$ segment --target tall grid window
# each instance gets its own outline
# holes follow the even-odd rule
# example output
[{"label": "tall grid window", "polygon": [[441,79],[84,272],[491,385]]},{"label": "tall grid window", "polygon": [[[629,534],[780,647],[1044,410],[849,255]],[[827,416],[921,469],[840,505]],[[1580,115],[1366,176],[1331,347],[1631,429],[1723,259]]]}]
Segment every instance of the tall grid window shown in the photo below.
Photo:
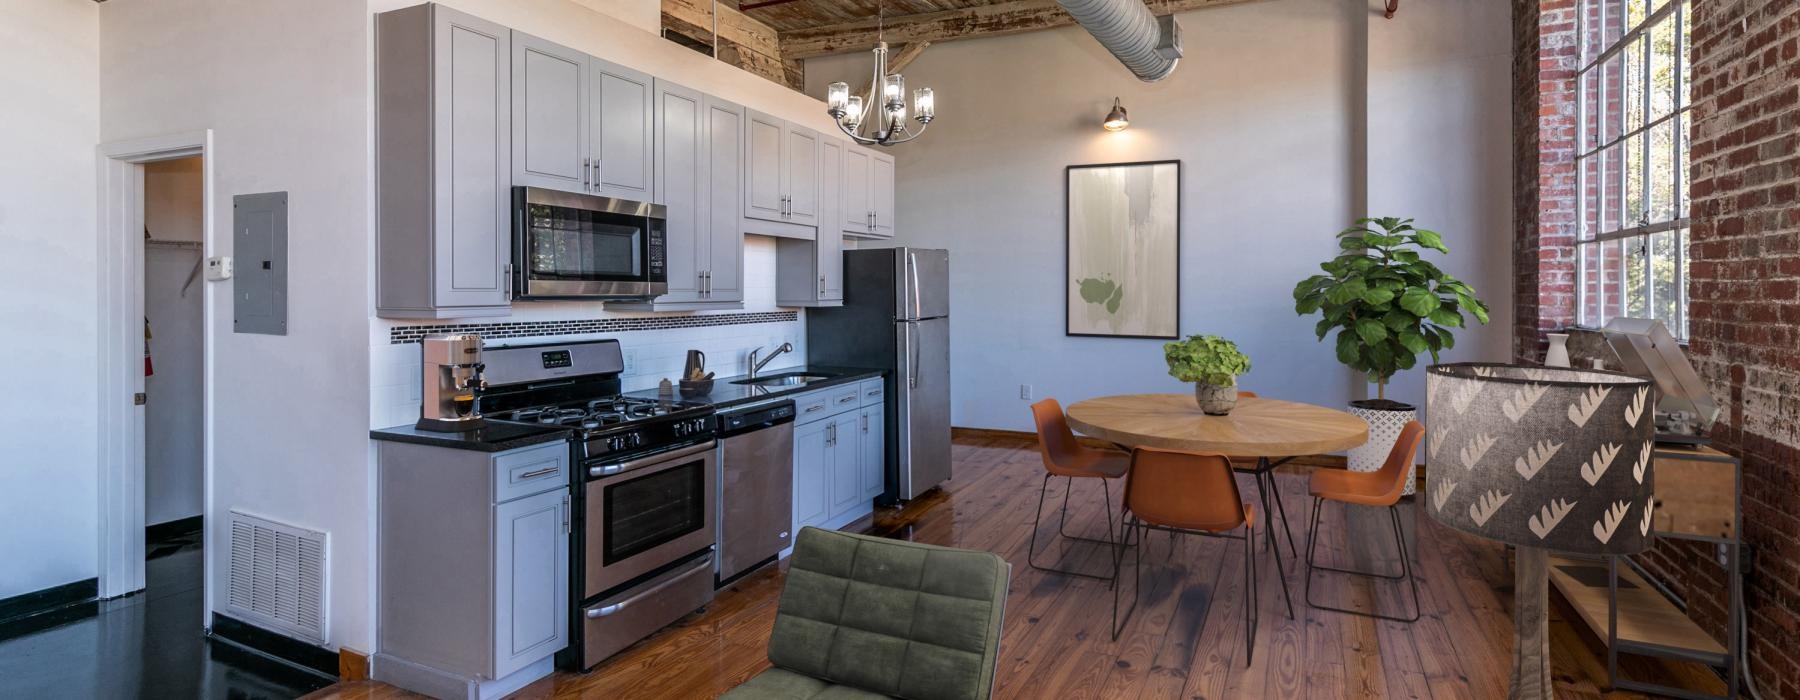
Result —
[{"label": "tall grid window", "polygon": [[1673,0],[1581,0],[1579,23],[1582,68],[1579,77],[1579,140],[1576,159],[1579,186],[1577,295],[1580,325],[1595,328],[1618,316],[1658,318],[1678,337],[1687,337],[1688,200],[1689,2]]}]

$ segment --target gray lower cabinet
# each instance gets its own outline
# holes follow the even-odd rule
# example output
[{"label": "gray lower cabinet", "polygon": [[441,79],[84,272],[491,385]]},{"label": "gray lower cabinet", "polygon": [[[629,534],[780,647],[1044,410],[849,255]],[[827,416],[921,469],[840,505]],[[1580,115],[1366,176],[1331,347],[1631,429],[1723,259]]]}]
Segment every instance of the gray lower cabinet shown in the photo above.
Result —
[{"label": "gray lower cabinet", "polygon": [[377,269],[377,314],[389,318],[448,318],[507,315],[510,311],[510,202],[512,134],[512,33],[503,27],[433,3],[379,14],[376,27]]},{"label": "gray lower cabinet", "polygon": [[489,697],[516,689],[551,671],[551,656],[568,644],[570,502],[568,490],[570,459],[567,443],[555,442],[496,454],[396,442],[379,442],[378,512],[379,648],[373,667],[374,678],[436,697]]},{"label": "gray lower cabinet", "polygon": [[610,309],[649,311],[676,311],[743,308],[743,235],[738,226],[744,112],[743,107],[661,80],[657,81],[657,134],[658,188],[668,208],[666,237],[668,293],[650,302],[609,302]]},{"label": "gray lower cabinet", "polygon": [[842,526],[868,513],[871,504],[885,489],[884,411],[883,380],[878,378],[807,393],[795,397],[798,415],[796,419],[793,488],[794,528],[810,525],[826,527]]},{"label": "gray lower cabinet", "polygon": [[[833,226],[820,226],[814,240],[778,238],[777,285],[777,303],[782,306],[816,307],[841,306],[843,302],[843,235]],[[845,141],[826,138],[821,143],[819,162],[823,173],[837,172],[845,153]],[[836,178],[826,178],[821,185],[822,220],[835,221],[838,217],[840,181]]]}]

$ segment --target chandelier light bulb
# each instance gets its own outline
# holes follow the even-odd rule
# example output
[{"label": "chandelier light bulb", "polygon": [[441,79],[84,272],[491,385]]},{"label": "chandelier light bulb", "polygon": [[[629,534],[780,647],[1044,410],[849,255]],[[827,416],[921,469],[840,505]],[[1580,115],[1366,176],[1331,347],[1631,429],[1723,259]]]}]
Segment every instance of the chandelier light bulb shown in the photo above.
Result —
[{"label": "chandelier light bulb", "polygon": [[917,113],[917,118],[922,121],[928,121],[934,118],[935,112],[934,95],[931,88],[921,88],[914,91],[914,106]]},{"label": "chandelier light bulb", "polygon": [[833,112],[844,112],[848,104],[849,92],[849,85],[842,81],[831,83],[828,87],[827,102],[829,110]]},{"label": "chandelier light bulb", "polygon": [[898,73],[885,77],[884,94],[885,106],[890,110],[897,110],[904,111],[904,77]]},{"label": "chandelier light bulb", "polygon": [[855,131],[860,126],[864,108],[864,99],[860,96],[848,96],[845,108],[846,113],[841,120],[842,125],[851,131]]}]

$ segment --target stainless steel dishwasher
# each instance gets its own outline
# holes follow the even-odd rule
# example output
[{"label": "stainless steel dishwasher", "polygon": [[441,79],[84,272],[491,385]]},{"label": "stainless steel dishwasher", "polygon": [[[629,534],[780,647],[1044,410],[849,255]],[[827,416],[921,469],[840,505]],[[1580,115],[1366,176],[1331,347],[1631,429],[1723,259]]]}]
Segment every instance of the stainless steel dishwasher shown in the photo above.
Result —
[{"label": "stainless steel dishwasher", "polygon": [[716,584],[721,586],[771,560],[791,545],[794,401],[780,399],[719,412],[719,488],[717,526],[718,547]]}]

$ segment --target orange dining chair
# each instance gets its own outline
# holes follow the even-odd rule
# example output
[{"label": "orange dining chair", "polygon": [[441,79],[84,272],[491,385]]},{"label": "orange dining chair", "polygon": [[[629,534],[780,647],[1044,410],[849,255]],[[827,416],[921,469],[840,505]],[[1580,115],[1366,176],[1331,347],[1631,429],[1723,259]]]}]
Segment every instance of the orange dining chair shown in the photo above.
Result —
[{"label": "orange dining chair", "polygon": [[[1419,618],[1420,612],[1417,581],[1412,572],[1408,550],[1404,542],[1398,510],[1398,502],[1403,493],[1406,477],[1425,433],[1425,427],[1418,421],[1411,421],[1404,426],[1385,463],[1376,472],[1352,472],[1345,470],[1315,470],[1310,477],[1309,489],[1313,499],[1307,566],[1306,602],[1313,608],[1400,622],[1413,622]],[[1388,574],[1316,565],[1315,558],[1322,503],[1327,500],[1353,505],[1388,508],[1396,548],[1401,562],[1401,574]],[[1410,583],[1413,603],[1411,617],[1394,616],[1323,605],[1313,602],[1310,592],[1314,569],[1351,575],[1392,580],[1405,580]]]},{"label": "orange dining chair", "polygon": [[[1051,477],[1065,477],[1068,481],[1060,513],[1057,534],[1066,539],[1082,542],[1107,545],[1111,555],[1117,542],[1114,530],[1109,481],[1124,476],[1128,463],[1125,455],[1087,447],[1079,442],[1068,425],[1060,404],[1054,398],[1047,398],[1031,406],[1036,426],[1045,473],[1040,489],[1040,499],[1035,513],[1028,554],[1028,564],[1036,569],[1073,576],[1109,580],[1115,579],[1117,574],[1116,553],[1112,575],[1101,575],[1043,566],[1035,563],[1036,543],[1042,508]],[[1069,496],[1077,479],[1098,479],[1103,487],[1103,499],[1107,520],[1107,539],[1072,536],[1066,532]]]},{"label": "orange dining chair", "polygon": [[[1229,457],[1141,448],[1133,451],[1125,487],[1123,517],[1128,520],[1117,558],[1121,564],[1132,533],[1139,533],[1140,540],[1152,529],[1175,533],[1243,540],[1245,579],[1248,600],[1245,605],[1246,666],[1250,665],[1258,621],[1258,600],[1254,538],[1256,514],[1253,506],[1241,498]],[[1116,641],[1137,604],[1141,584],[1142,550],[1140,546],[1134,561],[1134,599],[1122,618],[1119,613],[1119,586],[1114,586],[1113,637]],[[1277,570],[1290,619],[1294,616],[1286,582]],[[1263,530],[1273,546],[1273,531],[1265,525]],[[1241,534],[1228,534],[1242,527]]]}]

